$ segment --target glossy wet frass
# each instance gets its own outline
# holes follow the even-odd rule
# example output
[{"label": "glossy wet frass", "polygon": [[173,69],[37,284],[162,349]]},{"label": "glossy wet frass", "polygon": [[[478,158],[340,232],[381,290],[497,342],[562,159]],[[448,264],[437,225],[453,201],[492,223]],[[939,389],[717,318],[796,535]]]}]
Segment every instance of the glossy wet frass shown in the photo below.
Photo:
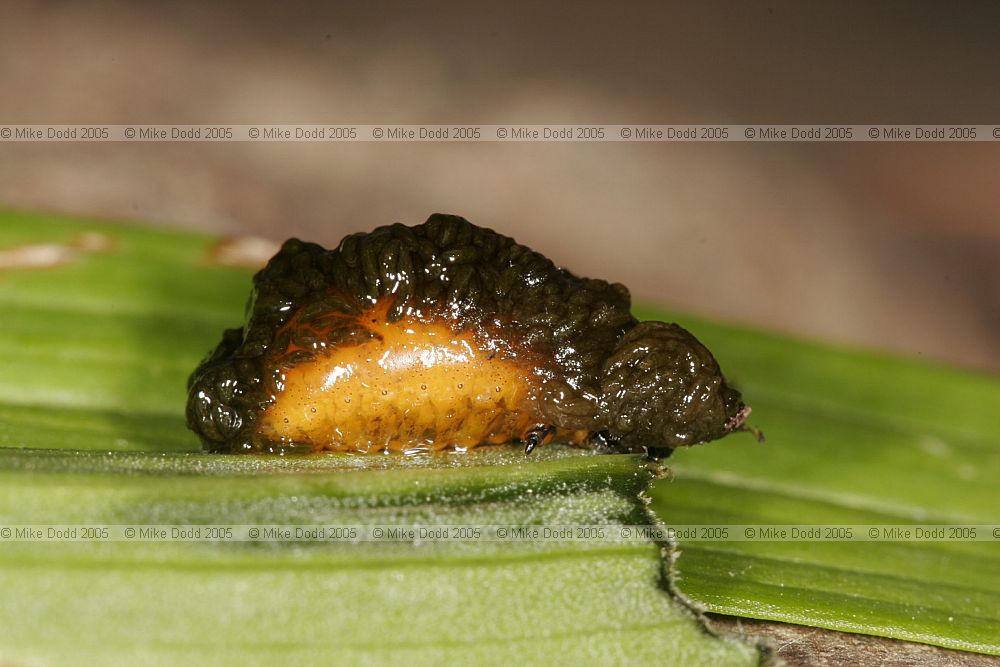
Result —
[{"label": "glossy wet frass", "polygon": [[188,423],[210,450],[229,452],[334,451],[373,452],[467,448],[486,443],[522,442],[530,448],[554,438],[582,444],[595,442],[619,451],[659,450],[707,441],[741,428],[748,411],[736,390],[728,387],[712,354],[681,326],[659,322],[639,322],[631,315],[629,293],[623,285],[578,277],[511,239],[455,216],[436,214],[414,228],[397,224],[346,237],[334,251],[292,238],[255,278],[245,327],[227,330],[215,351],[199,365],[189,380]]}]

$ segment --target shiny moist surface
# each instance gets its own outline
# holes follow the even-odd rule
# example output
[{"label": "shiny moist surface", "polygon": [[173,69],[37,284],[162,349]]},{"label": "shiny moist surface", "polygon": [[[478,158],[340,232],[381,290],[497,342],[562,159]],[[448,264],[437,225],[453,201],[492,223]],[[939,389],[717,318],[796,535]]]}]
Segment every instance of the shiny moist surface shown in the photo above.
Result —
[{"label": "shiny moist surface", "polygon": [[736,391],[728,387],[711,353],[679,325],[634,320],[626,287],[576,276],[511,239],[455,216],[436,214],[414,228],[397,224],[346,237],[334,251],[292,238],[255,278],[244,328],[226,330],[220,343],[189,377],[188,423],[212,452],[289,451],[414,452],[512,442],[561,440],[582,444],[592,442],[621,451],[664,450],[717,438],[740,427],[747,411]]}]

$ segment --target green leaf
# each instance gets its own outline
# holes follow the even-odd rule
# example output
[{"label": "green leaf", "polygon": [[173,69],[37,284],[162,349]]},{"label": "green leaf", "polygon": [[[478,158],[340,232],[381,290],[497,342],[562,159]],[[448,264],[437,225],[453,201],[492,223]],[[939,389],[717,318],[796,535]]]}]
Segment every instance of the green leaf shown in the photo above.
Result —
[{"label": "green leaf", "polygon": [[[50,269],[0,269],[0,446],[67,450],[1,452],[0,522],[69,517],[103,520],[238,521],[287,517],[290,522],[349,522],[377,511],[409,522],[474,518],[619,524],[633,519],[637,475],[647,474],[637,460],[553,449],[531,466],[483,452],[434,468],[396,468],[368,458],[357,471],[358,461],[205,457],[183,425],[184,380],[197,361],[242,314],[249,272],[211,264],[207,237],[20,214],[0,214],[0,249],[46,242],[69,245],[83,230],[105,233],[116,245],[111,251],[79,252],[72,262]],[[0,658],[78,663],[82,649],[106,661],[176,662],[189,657],[222,661],[327,660],[333,650],[347,662],[416,661],[546,662],[624,656],[636,661],[736,662],[756,659],[745,647],[713,640],[661,593],[655,550],[599,544],[525,553],[523,545],[504,553],[432,546],[322,551],[299,543],[266,549],[181,543],[87,545],[7,543],[0,557]],[[677,453],[669,460],[675,476],[654,486],[653,507],[666,523],[841,524],[1000,523],[1000,382],[994,377],[645,310],[640,316],[680,321],[706,342],[755,408],[751,421],[768,433],[766,445],[739,436]],[[1000,554],[995,543],[682,542],[674,566],[680,591],[708,610],[902,638],[994,654],[1000,653]],[[526,506],[524,490],[547,489]],[[53,627],[68,633],[66,642],[51,641]],[[429,495],[416,503],[418,481]]]},{"label": "green leaf", "polygon": [[[208,237],[13,213],[0,215],[0,444],[0,517],[0,524],[212,524],[354,525],[581,524],[617,527],[649,520],[641,494],[659,469],[637,456],[603,456],[560,446],[541,447],[530,459],[504,448],[427,457],[323,456],[298,458],[202,455],[183,421],[186,376],[225,328],[241,320],[250,272],[212,264]],[[660,545],[650,541],[594,541],[358,542],[6,541],[0,554],[0,661],[31,664],[276,664],[546,664],[627,662],[641,664],[757,664],[757,648],[708,634],[697,619],[665,591]],[[66,259],[54,267],[33,267],[24,246],[52,245],[38,256]]]},{"label": "green leaf", "polygon": [[[838,348],[677,316],[706,342],[755,408],[750,421],[767,433],[766,444],[744,437],[679,452],[670,460],[675,479],[658,483],[653,492],[655,510],[667,524],[1000,524],[1000,378],[862,351]],[[911,640],[966,650],[1000,655],[1000,542],[724,542],[682,541],[675,567],[680,591],[710,611]],[[643,317],[671,318],[663,313],[646,312]]]}]

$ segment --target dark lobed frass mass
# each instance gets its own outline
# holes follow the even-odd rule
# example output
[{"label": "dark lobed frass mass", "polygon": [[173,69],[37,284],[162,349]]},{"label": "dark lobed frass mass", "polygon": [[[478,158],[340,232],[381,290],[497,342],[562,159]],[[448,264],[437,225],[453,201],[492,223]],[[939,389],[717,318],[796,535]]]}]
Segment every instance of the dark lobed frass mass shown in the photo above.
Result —
[{"label": "dark lobed frass mass", "polygon": [[578,277],[511,239],[452,215],[434,214],[421,226],[396,224],[345,237],[334,251],[291,238],[254,278],[245,327],[227,330],[218,346],[190,376],[187,421],[209,450],[224,452],[348,451],[353,452],[414,452],[512,442],[524,443],[527,450],[552,439],[625,451],[645,451],[662,456],[678,446],[705,442],[742,429],[749,410],[736,390],[728,386],[712,353],[676,323],[639,322],[631,315],[629,291],[623,285]]}]

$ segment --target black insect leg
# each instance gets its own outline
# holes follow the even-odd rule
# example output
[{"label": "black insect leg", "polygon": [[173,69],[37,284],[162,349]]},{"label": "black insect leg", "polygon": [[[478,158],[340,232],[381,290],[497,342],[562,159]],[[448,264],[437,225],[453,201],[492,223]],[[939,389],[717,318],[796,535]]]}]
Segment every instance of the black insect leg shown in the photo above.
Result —
[{"label": "black insect leg", "polygon": [[613,439],[607,431],[597,431],[589,434],[587,442],[589,447],[599,452],[606,453],[613,453],[621,451],[617,441]]},{"label": "black insect leg", "polygon": [[624,445],[618,440],[614,438],[606,431],[590,432],[587,442],[588,446],[598,452],[610,454],[631,453],[641,453],[645,452],[651,459],[661,460],[667,458],[672,454],[673,448],[664,446],[664,447],[647,446],[638,449]]},{"label": "black insect leg", "polygon": [[529,455],[532,451],[556,430],[554,426],[548,425],[544,426],[537,426],[529,431],[527,434],[525,446],[525,455]]},{"label": "black insect leg", "polygon": [[647,447],[646,450],[647,456],[651,459],[659,461],[670,457],[674,450],[672,447]]}]

